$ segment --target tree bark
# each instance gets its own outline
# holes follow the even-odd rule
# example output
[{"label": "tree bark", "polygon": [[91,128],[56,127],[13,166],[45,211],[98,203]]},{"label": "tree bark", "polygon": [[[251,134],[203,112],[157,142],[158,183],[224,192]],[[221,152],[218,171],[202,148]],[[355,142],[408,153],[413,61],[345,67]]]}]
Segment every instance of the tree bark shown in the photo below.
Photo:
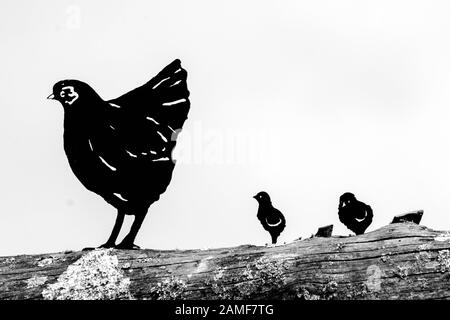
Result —
[{"label": "tree bark", "polygon": [[261,247],[246,245],[237,247],[206,250],[129,250],[99,249],[87,252],[68,252],[49,254],[0,257],[0,299],[448,299],[450,295],[450,232],[435,231],[413,223],[395,223],[363,235],[350,237],[311,238],[273,247]]}]

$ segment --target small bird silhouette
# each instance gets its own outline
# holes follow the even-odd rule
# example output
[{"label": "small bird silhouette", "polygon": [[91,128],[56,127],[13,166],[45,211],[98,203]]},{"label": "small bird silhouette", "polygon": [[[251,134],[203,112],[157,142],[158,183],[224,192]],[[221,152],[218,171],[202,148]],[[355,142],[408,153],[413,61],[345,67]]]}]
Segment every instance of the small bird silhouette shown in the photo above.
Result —
[{"label": "small bird silhouette", "polygon": [[[99,195],[118,210],[116,221],[109,239],[101,247],[108,248],[113,247],[121,249],[138,249],[134,242],[136,236],[151,204],[158,200],[170,183],[175,163],[171,156],[176,143],[177,135],[185,122],[190,108],[189,95],[186,82],[187,73],[181,66],[181,62],[177,58],[147,83],[113,100],[105,101],[86,83],[76,80],[65,80],[57,82],[53,88],[53,93],[47,98],[59,101],[64,109],[64,148],[70,166],[75,175],[87,189]],[[116,241],[123,223],[125,215],[134,215],[135,219],[129,232],[120,244],[116,246]]]},{"label": "small bird silhouette", "polygon": [[357,235],[364,234],[365,231],[372,222],[373,216],[373,212],[370,206],[364,203],[357,200],[353,193],[348,192],[341,195],[339,205],[339,210],[338,212],[340,221],[349,229]]},{"label": "small bird silhouette", "polygon": [[286,226],[286,222],[285,218],[281,212],[277,209],[273,207],[270,197],[267,192],[262,191],[253,197],[258,201],[259,205],[257,216],[263,227],[266,230],[270,233],[272,240],[272,244],[276,244],[277,239]]}]

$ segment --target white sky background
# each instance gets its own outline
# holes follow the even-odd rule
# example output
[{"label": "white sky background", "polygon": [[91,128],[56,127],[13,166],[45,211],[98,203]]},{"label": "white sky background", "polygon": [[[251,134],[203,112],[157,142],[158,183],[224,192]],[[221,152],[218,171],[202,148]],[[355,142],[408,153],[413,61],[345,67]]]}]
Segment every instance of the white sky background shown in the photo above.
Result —
[{"label": "white sky background", "polygon": [[[87,82],[105,99],[114,98],[146,82],[176,57],[188,71],[188,86],[191,93],[191,110],[178,146],[186,158],[176,165],[171,185],[151,208],[135,243],[142,247],[160,249],[218,247],[246,244],[263,245],[271,240],[256,218],[257,203],[251,196],[262,190],[268,191],[275,206],[286,215],[287,226],[279,242],[308,237],[324,224],[335,224],[334,234],[350,234],[337,218],[338,197],[348,190],[373,207],[375,216],[369,232],[389,223],[394,215],[416,209],[425,209],[422,224],[435,229],[450,230],[450,52],[450,3],[446,1],[152,1],[2,1],[0,5],[0,144],[2,148],[0,162],[0,255],[51,252],[99,245],[108,239],[117,212],[100,197],[86,190],[71,172],[62,146],[63,110],[60,104],[45,99],[56,80],[74,78]],[[233,150],[245,148],[246,144],[258,156],[250,159],[233,160]],[[127,233],[132,218],[128,217],[120,237]],[[232,132],[241,144],[226,142]],[[249,133],[259,143],[250,143]]]}]

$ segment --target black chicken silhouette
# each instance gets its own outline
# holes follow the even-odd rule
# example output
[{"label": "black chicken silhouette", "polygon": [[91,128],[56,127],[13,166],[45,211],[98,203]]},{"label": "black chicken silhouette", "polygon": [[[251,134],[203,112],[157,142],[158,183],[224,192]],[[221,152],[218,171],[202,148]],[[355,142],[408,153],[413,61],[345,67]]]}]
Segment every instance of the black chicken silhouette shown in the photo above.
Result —
[{"label": "black chicken silhouette", "polygon": [[262,191],[253,197],[259,202],[259,207],[257,213],[257,217],[261,223],[264,229],[270,233],[272,240],[272,244],[276,244],[277,239],[286,226],[286,222],[285,218],[281,212],[277,209],[273,207],[270,197],[267,192]]},{"label": "black chicken silhouette", "polygon": [[352,231],[357,235],[364,234],[365,231],[372,222],[373,216],[373,212],[370,206],[364,203],[357,200],[353,193],[348,192],[343,194],[340,198],[338,215],[340,220],[346,227]]},{"label": "black chicken silhouette", "polygon": [[[59,101],[64,109],[64,149],[71,168],[75,175],[87,189],[100,195],[107,202],[117,209],[117,217],[111,234],[106,243],[100,246],[106,248],[135,249],[139,248],[133,243],[151,204],[158,200],[170,183],[175,163],[171,156],[176,143],[176,138],[186,119],[190,108],[189,95],[186,82],[187,73],[181,66],[181,62],[177,58],[147,83],[113,100],[105,101],[87,84],[77,80],[64,80],[54,84],[53,93],[47,98]],[[134,215],[135,219],[129,232],[120,244],[116,245],[116,241],[123,223],[125,215]]]}]

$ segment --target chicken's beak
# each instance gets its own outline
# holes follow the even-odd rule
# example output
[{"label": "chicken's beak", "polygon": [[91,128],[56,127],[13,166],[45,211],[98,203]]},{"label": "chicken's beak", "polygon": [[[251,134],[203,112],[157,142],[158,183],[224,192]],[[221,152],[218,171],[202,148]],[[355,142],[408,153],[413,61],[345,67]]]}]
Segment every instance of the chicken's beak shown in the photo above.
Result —
[{"label": "chicken's beak", "polygon": [[55,99],[55,97],[53,93],[51,94],[46,98],[49,99]]},{"label": "chicken's beak", "polygon": [[254,199],[258,199],[257,198],[256,194],[255,196],[253,196]]}]

